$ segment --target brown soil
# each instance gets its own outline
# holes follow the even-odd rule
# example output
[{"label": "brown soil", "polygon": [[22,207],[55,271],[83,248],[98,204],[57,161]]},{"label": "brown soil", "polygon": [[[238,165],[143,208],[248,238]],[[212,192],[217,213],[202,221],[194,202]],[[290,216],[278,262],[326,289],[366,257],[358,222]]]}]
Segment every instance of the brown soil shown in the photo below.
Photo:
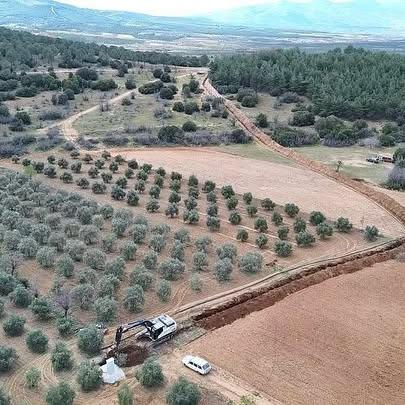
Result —
[{"label": "brown soil", "polygon": [[398,236],[404,233],[404,227],[387,212],[365,197],[346,187],[311,170],[304,168],[277,163],[250,159],[219,152],[208,148],[152,148],[146,149],[115,150],[128,159],[135,158],[139,161],[151,163],[155,166],[162,166],[169,170],[179,171],[186,176],[194,174],[203,179],[212,179],[220,186],[227,184],[232,184],[236,192],[242,194],[249,191],[256,197],[261,199],[269,197],[281,205],[292,202],[296,203],[305,212],[316,210],[323,211],[330,219],[335,219],[341,216],[347,217],[359,228],[373,223],[387,235]]},{"label": "brown soil", "polygon": [[251,314],[245,318],[210,333],[191,344],[190,350],[208,359],[217,367],[227,370],[272,397],[286,404],[401,404],[405,403],[405,324],[403,317],[405,302],[403,291],[405,283],[404,264],[390,259],[385,262],[372,265],[364,270],[331,279],[287,297],[273,306]]},{"label": "brown soil", "polygon": [[392,242],[379,250],[378,252],[372,251],[351,255],[340,260],[316,266],[312,266],[305,270],[300,269],[296,272],[292,271],[287,276],[282,274],[278,277],[269,280],[268,284],[262,287],[246,293],[236,296],[232,299],[213,307],[209,308],[195,316],[194,319],[199,325],[207,329],[215,329],[228,324],[253,312],[258,311],[271,306],[292,294],[305,289],[310,286],[318,284],[330,278],[336,277],[340,275],[352,273],[371,265],[389,260],[403,254],[404,250],[404,239]]},{"label": "brown soil", "polygon": [[128,345],[119,349],[119,353],[121,353],[127,355],[126,367],[129,367],[141,364],[145,361],[149,354],[147,349],[144,347],[136,345]]}]

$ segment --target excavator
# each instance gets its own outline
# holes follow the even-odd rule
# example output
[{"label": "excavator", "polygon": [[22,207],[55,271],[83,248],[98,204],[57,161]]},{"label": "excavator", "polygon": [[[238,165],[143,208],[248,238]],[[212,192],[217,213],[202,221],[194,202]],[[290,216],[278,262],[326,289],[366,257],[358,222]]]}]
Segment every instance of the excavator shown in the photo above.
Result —
[{"label": "excavator", "polygon": [[120,325],[116,330],[114,343],[108,348],[117,351],[123,338],[123,335],[132,330],[139,327],[143,327],[144,329],[135,335],[135,339],[139,340],[146,337],[152,341],[154,346],[172,338],[177,329],[177,324],[169,315],[162,315],[150,320],[139,320]]}]

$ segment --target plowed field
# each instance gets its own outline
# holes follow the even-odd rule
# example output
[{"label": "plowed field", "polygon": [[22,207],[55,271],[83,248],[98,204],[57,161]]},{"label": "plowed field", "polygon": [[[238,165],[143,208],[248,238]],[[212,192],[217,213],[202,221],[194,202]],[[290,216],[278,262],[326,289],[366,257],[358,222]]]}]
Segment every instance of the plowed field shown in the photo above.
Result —
[{"label": "plowed field", "polygon": [[405,404],[405,322],[403,316],[405,312],[405,264],[391,260],[355,273],[334,278],[294,294],[273,306],[212,332],[193,343],[191,351],[207,358],[215,364],[249,383],[257,389],[285,404]]}]

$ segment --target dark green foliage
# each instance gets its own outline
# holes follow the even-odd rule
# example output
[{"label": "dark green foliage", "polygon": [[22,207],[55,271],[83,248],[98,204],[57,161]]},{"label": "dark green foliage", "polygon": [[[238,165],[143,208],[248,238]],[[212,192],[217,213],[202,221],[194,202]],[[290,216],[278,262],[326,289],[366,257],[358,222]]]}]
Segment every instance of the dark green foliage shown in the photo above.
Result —
[{"label": "dark green foliage", "polygon": [[295,111],[293,115],[289,122],[291,124],[290,125],[303,127],[301,126],[309,126],[314,124],[315,122],[315,117],[313,113],[308,111],[302,110],[304,111]]},{"label": "dark green foliage", "polygon": [[348,233],[352,230],[353,226],[350,222],[348,218],[339,217],[335,223],[334,224],[335,227],[338,232]]},{"label": "dark green foliage", "polygon": [[317,224],[316,230],[317,234],[320,238],[321,239],[325,239],[328,237],[332,236],[333,232],[333,227],[330,225],[324,222],[323,222],[318,225]]},{"label": "dark green foliage", "polygon": [[310,215],[310,219],[309,220],[311,224],[315,226],[318,225],[326,220],[326,218],[324,214],[318,211],[312,211]]},{"label": "dark green foliage", "polygon": [[218,216],[218,206],[215,204],[210,204],[207,208],[206,212],[208,216]]},{"label": "dark green foliage", "polygon": [[266,211],[270,211],[274,210],[275,206],[275,204],[271,199],[267,198],[265,198],[261,203],[262,208],[266,210]]},{"label": "dark green foliage", "polygon": [[68,383],[63,381],[58,384],[48,389],[45,400],[46,400],[47,405],[72,405],[75,397],[75,393]]},{"label": "dark green foliage", "polygon": [[269,124],[268,121],[267,115],[263,113],[259,113],[256,117],[255,121],[255,125],[261,128],[267,128]]},{"label": "dark green foliage", "polygon": [[243,272],[250,274],[254,274],[259,272],[262,270],[263,262],[263,257],[260,253],[256,252],[249,252],[244,255],[240,257],[238,265],[239,265],[239,269]]},{"label": "dark green foliage", "polygon": [[113,321],[116,317],[117,311],[117,304],[114,299],[106,296],[107,297],[102,297],[97,299],[94,303],[94,308],[98,321],[105,322],[109,322]]},{"label": "dark green foliage", "polygon": [[59,317],[56,321],[56,326],[59,333],[61,337],[67,337],[73,334],[74,323],[75,324],[73,319],[68,317]]},{"label": "dark green foliage", "polygon": [[234,225],[238,225],[240,224],[242,219],[240,213],[236,211],[232,211],[229,216],[229,222]]},{"label": "dark green foliage", "polygon": [[166,401],[168,405],[196,405],[200,402],[201,394],[198,386],[188,381],[184,377],[180,377],[170,388],[168,393],[166,397]]},{"label": "dark green foliage", "polygon": [[255,221],[254,226],[255,230],[256,230],[260,232],[266,232],[268,229],[268,225],[266,219],[262,217],[258,217]]},{"label": "dark green foliage", "polygon": [[85,328],[80,329],[77,334],[78,340],[78,346],[81,351],[91,356],[99,353],[102,346],[103,339],[103,335],[101,331],[95,326],[90,326]]},{"label": "dark green foliage", "polygon": [[229,281],[231,278],[231,274],[233,270],[233,267],[231,259],[227,258],[225,258],[220,260],[215,264],[214,269],[214,274],[217,280],[217,281],[222,282]]},{"label": "dark green foliage", "polygon": [[293,218],[297,216],[299,212],[299,207],[296,205],[292,203],[287,203],[284,208],[285,213],[290,217]]},{"label": "dark green foliage", "polygon": [[[405,62],[403,56],[394,54],[388,55],[384,52],[372,52],[349,47],[342,51],[338,49],[324,53],[305,53],[297,49],[265,51],[249,55],[242,54],[222,57],[214,62],[211,67],[211,76],[214,82],[223,85],[251,86],[259,90],[269,91],[273,94],[280,94],[288,91],[307,96],[312,99],[314,106],[314,112],[323,116],[334,114],[345,118],[354,119],[361,117],[375,119],[387,118],[396,120],[403,114],[401,103],[405,95],[401,86],[405,69],[395,69],[399,66],[404,66]],[[392,89],[387,94],[386,89]]]},{"label": "dark green foliage", "polygon": [[119,388],[117,396],[119,405],[133,405],[134,403],[133,397],[133,393],[132,389],[127,385],[129,384],[123,384]]},{"label": "dark green foliage", "polygon": [[3,325],[3,329],[6,335],[12,337],[20,336],[24,333],[24,329],[26,321],[25,318],[22,317],[18,315],[13,314],[4,321]]},{"label": "dark green foliage", "polygon": [[271,136],[274,141],[281,145],[285,147],[298,147],[306,145],[311,145],[315,144],[319,142],[319,136],[315,133],[310,132],[306,132],[292,128],[286,127],[277,127],[273,132]]},{"label": "dark green foliage", "polygon": [[177,259],[166,259],[168,260],[162,262],[159,267],[159,272],[162,277],[166,280],[170,281],[174,280],[178,280],[184,272],[185,270],[185,264],[179,260]]},{"label": "dark green foliage", "polygon": [[264,234],[260,233],[256,238],[255,242],[257,246],[261,249],[263,249],[267,246],[268,242],[268,236]]},{"label": "dark green foliage", "polygon": [[283,222],[283,217],[278,212],[274,212],[271,219],[273,223],[277,226],[281,225]]},{"label": "dark green foliage", "polygon": [[238,229],[236,239],[241,242],[246,242],[248,239],[249,235],[247,230],[243,229]]},{"label": "dark green foliage", "polygon": [[307,225],[305,220],[299,217],[300,218],[296,218],[296,219],[294,222],[294,232],[297,233],[302,232],[306,230]]},{"label": "dark green foliage", "polygon": [[226,205],[229,211],[230,210],[234,210],[238,204],[238,200],[236,196],[230,196],[226,201]]},{"label": "dark green foliage", "polygon": [[38,320],[45,321],[51,319],[53,315],[53,310],[51,302],[45,297],[35,297],[32,302],[30,306],[31,309],[33,313]]},{"label": "dark green foliage", "polygon": [[220,220],[218,217],[214,216],[207,216],[206,223],[210,231],[218,231],[220,228]]},{"label": "dark green foliage", "polygon": [[192,210],[188,210],[184,211],[183,216],[183,221],[191,225],[196,224],[199,222],[199,212],[195,209],[190,209]]},{"label": "dark green foliage", "polygon": [[3,346],[0,346],[0,372],[5,372],[11,370],[15,363],[18,358],[17,354],[14,348],[7,347]]},{"label": "dark green foliage", "polygon": [[202,188],[202,191],[205,193],[209,193],[214,191],[216,187],[216,186],[215,182],[209,180],[205,182]]},{"label": "dark green foliage", "polygon": [[296,241],[298,246],[301,247],[308,247],[312,245],[315,241],[315,237],[313,235],[306,231],[301,231],[303,232],[299,232],[296,236]]},{"label": "dark green foliage", "polygon": [[157,285],[156,293],[161,302],[168,302],[170,299],[172,291],[171,290],[171,285],[169,281],[165,280],[161,280]]},{"label": "dark green foliage", "polygon": [[279,239],[284,240],[286,240],[288,236],[289,230],[288,226],[282,226],[277,229]]},{"label": "dark green foliage", "polygon": [[32,295],[31,291],[26,288],[22,285],[18,285],[9,295],[10,300],[16,307],[21,308],[27,308],[31,303],[32,299]]},{"label": "dark green foliage", "polygon": [[225,243],[217,248],[216,251],[218,258],[222,260],[223,259],[230,259],[232,263],[236,259],[237,253],[237,249],[235,245],[231,243]]},{"label": "dark green foliage", "polygon": [[184,139],[184,134],[183,130],[176,126],[170,125],[172,126],[167,126],[163,127],[159,130],[158,137],[161,142],[168,143],[183,143]]},{"label": "dark green foliage", "polygon": [[225,199],[228,199],[235,195],[235,193],[231,185],[226,185],[221,188],[221,193]]},{"label": "dark green foliage", "polygon": [[77,377],[77,381],[81,388],[84,392],[88,392],[93,391],[99,388],[102,383],[102,372],[101,368],[97,365],[93,365],[88,361],[83,361],[79,366]]},{"label": "dark green foliage", "polygon": [[196,132],[197,128],[197,125],[192,121],[186,121],[182,126],[183,131],[186,132]]},{"label": "dark green foliage", "polygon": [[159,363],[152,359],[147,359],[139,370],[136,375],[137,379],[138,379],[142,386],[149,388],[160,386],[164,383],[164,377],[162,369]]},{"label": "dark green foliage", "polygon": [[274,250],[277,255],[281,257],[287,257],[291,255],[292,253],[292,244],[287,242],[283,240],[280,240],[276,241],[274,246]]},{"label": "dark green foliage", "polygon": [[35,353],[41,353],[41,354],[46,352],[48,348],[48,337],[42,333],[43,332],[39,330],[35,330],[35,331],[30,332],[27,337],[26,340],[27,345],[30,350]]},{"label": "dark green foliage", "polygon": [[367,241],[374,241],[380,236],[378,228],[374,226],[367,226],[364,231],[364,236]]}]

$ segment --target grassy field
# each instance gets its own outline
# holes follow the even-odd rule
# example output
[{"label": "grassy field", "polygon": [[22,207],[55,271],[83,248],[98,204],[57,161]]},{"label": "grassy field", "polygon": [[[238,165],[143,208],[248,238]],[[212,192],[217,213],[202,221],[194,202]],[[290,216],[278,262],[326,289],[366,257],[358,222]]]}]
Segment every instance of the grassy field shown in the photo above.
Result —
[{"label": "grassy field", "polygon": [[[76,121],[74,125],[75,128],[81,135],[102,136],[111,131],[122,131],[129,127],[135,127],[144,126],[150,128],[158,128],[168,125],[175,125],[181,127],[186,121],[193,120],[197,125],[199,129],[217,133],[234,129],[233,128],[231,121],[227,119],[211,117],[211,113],[201,112],[195,113],[191,116],[183,113],[172,111],[173,103],[177,101],[184,101],[181,92],[182,85],[190,80],[190,75],[182,75],[177,78],[176,84],[179,89],[178,93],[172,101],[160,99],[157,95],[143,95],[136,91],[135,98],[130,106],[125,106],[118,104],[111,107],[111,110],[106,112],[96,111],[86,115]],[[200,103],[201,96],[197,95],[190,99]],[[163,115],[157,116],[156,111],[167,111]],[[140,84],[148,80],[139,81]]]},{"label": "grassy field", "polygon": [[341,171],[354,178],[360,178],[377,184],[386,180],[387,176],[393,167],[393,164],[387,163],[383,163],[375,164],[367,162],[366,158],[371,155],[377,154],[392,155],[398,146],[389,148],[377,148],[373,149],[357,146],[337,148],[328,147],[320,145],[312,146],[297,148],[293,148],[298,152],[320,162],[324,163],[331,167],[335,167],[340,159],[343,163]]},{"label": "grassy field", "polygon": [[222,152],[247,158],[270,162],[283,164],[290,166],[295,166],[294,162],[281,156],[274,152],[255,143],[251,143],[246,145],[242,144],[222,145],[217,147],[213,147],[212,149]]}]

